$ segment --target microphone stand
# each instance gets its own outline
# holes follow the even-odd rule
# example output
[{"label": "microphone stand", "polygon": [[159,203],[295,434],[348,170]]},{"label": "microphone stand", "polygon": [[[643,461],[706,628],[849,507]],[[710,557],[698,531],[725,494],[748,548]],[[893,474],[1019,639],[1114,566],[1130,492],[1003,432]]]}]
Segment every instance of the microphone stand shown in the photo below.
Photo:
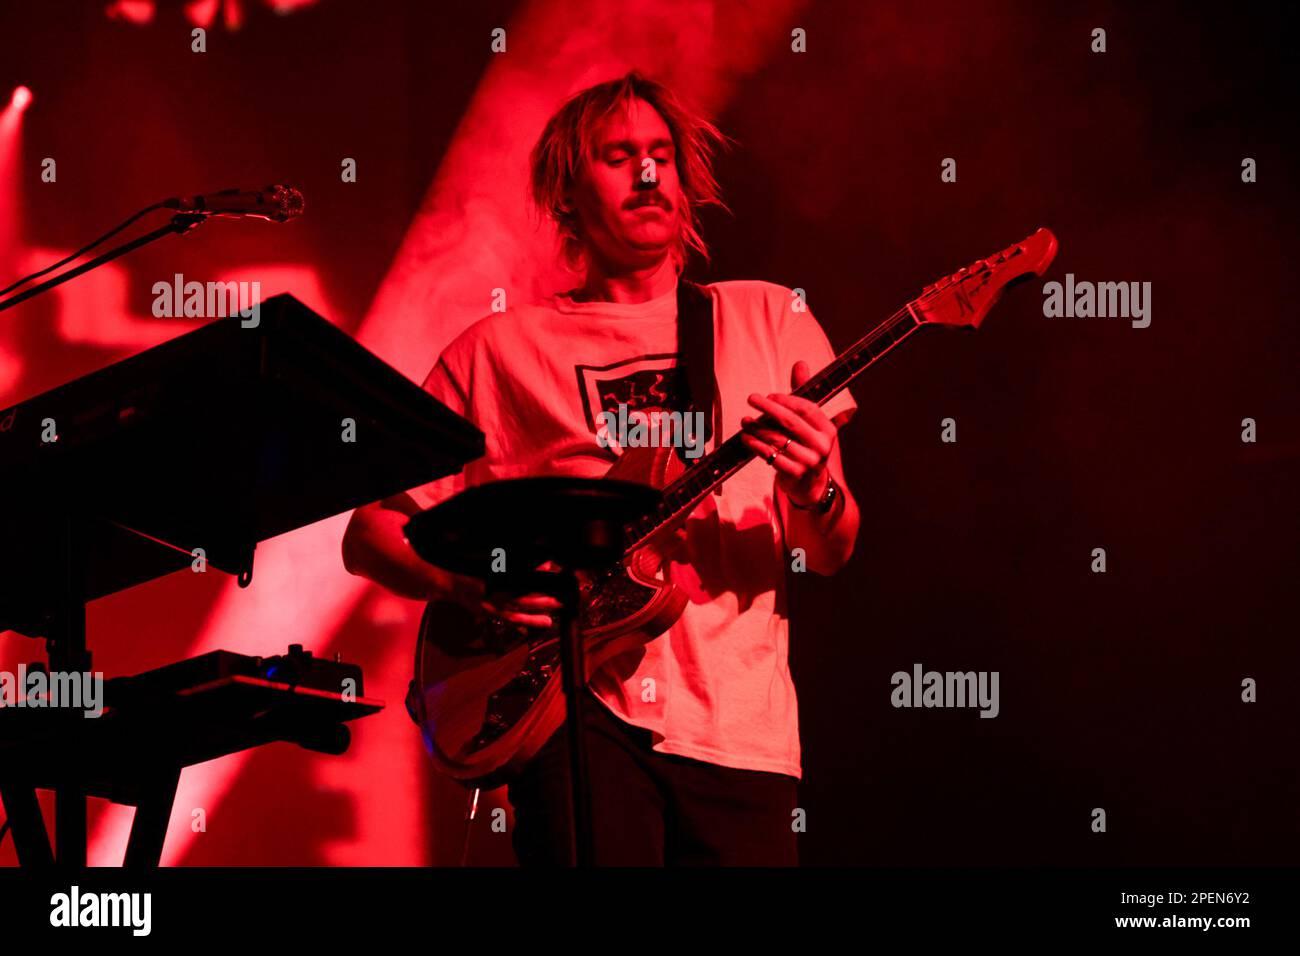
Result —
[{"label": "microphone stand", "polygon": [[19,292],[0,302],[1,312],[95,268],[169,234],[183,234],[207,219],[208,214],[183,213],[173,216],[169,224],[112,249],[84,263],[26,290]]}]

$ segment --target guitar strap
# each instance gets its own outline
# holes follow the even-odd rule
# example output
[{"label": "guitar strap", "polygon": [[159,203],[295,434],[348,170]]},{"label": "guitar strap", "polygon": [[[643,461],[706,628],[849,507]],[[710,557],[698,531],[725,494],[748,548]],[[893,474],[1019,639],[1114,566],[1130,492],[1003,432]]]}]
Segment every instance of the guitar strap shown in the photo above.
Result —
[{"label": "guitar strap", "polygon": [[683,411],[704,411],[704,430],[703,439],[706,443],[713,436],[715,416],[720,420],[720,402],[717,393],[714,364],[714,320],[712,295],[701,286],[684,279],[679,279],[677,291],[677,315],[678,367],[685,369],[684,382],[687,390],[681,401]]}]

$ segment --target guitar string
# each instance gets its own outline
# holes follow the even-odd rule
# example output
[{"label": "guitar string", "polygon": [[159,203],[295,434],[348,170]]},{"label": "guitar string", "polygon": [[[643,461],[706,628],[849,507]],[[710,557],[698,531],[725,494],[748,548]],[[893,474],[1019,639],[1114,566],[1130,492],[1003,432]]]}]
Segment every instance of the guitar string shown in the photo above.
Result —
[{"label": "guitar string", "polygon": [[[739,433],[725,441],[712,453],[662,490],[658,516],[648,515],[625,526],[625,531],[631,543],[624,553],[629,553],[648,537],[675,520],[717,485],[727,480],[757,455],[741,442]],[[977,273],[977,268],[970,268],[968,274],[954,273],[939,280],[882,322],[838,356],[793,394],[803,397],[816,393],[845,368],[858,362],[864,350],[871,354],[871,359],[852,372],[840,385],[832,387],[817,401],[821,404],[924,323],[914,307],[944,291],[952,285]],[[889,345],[878,354],[870,353],[871,346],[889,336]],[[725,467],[716,467],[717,459],[724,459],[729,455],[738,458]],[[905,316],[909,321],[902,335],[895,339],[891,336],[901,325]],[[687,496],[674,506],[669,507],[669,501]],[[692,491],[692,486],[702,479],[704,483]]]},{"label": "guitar string", "polygon": [[[671,523],[678,515],[715,486],[728,478],[756,456],[744,445],[738,433],[728,439],[711,454],[662,490],[662,516],[646,516],[628,525],[633,548],[664,525]],[[863,351],[895,332],[905,316],[912,323],[903,336],[891,340],[889,346],[855,371],[855,375],[866,369],[921,324],[912,311],[912,305],[923,296],[908,303],[848,348],[793,394],[802,397],[820,388],[847,366],[851,366],[859,360]],[[669,509],[667,503],[689,491],[702,476],[707,482],[678,505]],[[718,459],[738,452],[743,447],[744,455],[713,475]],[[643,533],[635,530],[648,521],[653,523]],[[831,390],[823,399],[840,390],[842,385]]]},{"label": "guitar string", "polygon": [[[865,336],[834,359],[823,369],[796,391],[796,395],[813,392],[825,385],[826,381],[835,377],[842,369],[855,363],[867,347],[886,337],[892,332],[899,319],[906,315],[911,318],[909,307],[904,307],[880,324]],[[684,474],[664,489],[665,496],[676,493],[707,471],[711,455]],[[739,434],[734,435],[715,451],[715,455],[738,440]],[[857,371],[865,370],[869,363]],[[879,357],[873,355],[872,361]]]}]

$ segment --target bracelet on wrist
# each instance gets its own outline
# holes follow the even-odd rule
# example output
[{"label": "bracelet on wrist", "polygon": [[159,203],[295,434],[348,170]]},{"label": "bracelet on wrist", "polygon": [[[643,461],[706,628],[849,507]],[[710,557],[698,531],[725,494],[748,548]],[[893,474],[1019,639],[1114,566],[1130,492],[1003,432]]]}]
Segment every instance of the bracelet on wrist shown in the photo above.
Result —
[{"label": "bracelet on wrist", "polygon": [[828,477],[826,488],[817,502],[806,505],[802,505],[788,498],[790,506],[798,510],[813,512],[817,517],[822,517],[829,513],[836,505],[838,499],[842,498],[842,493],[832,477]]}]

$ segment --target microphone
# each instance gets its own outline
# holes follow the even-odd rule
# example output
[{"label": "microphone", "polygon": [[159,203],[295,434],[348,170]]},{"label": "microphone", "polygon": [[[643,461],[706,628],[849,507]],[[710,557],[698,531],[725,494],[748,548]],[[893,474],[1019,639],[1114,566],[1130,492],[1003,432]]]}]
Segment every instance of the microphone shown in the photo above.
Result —
[{"label": "microphone", "polygon": [[257,191],[245,191],[230,189],[189,197],[168,199],[163,202],[163,207],[185,213],[219,216],[260,218],[276,222],[285,222],[302,214],[304,207],[303,195],[296,189],[282,184],[276,184]]}]

